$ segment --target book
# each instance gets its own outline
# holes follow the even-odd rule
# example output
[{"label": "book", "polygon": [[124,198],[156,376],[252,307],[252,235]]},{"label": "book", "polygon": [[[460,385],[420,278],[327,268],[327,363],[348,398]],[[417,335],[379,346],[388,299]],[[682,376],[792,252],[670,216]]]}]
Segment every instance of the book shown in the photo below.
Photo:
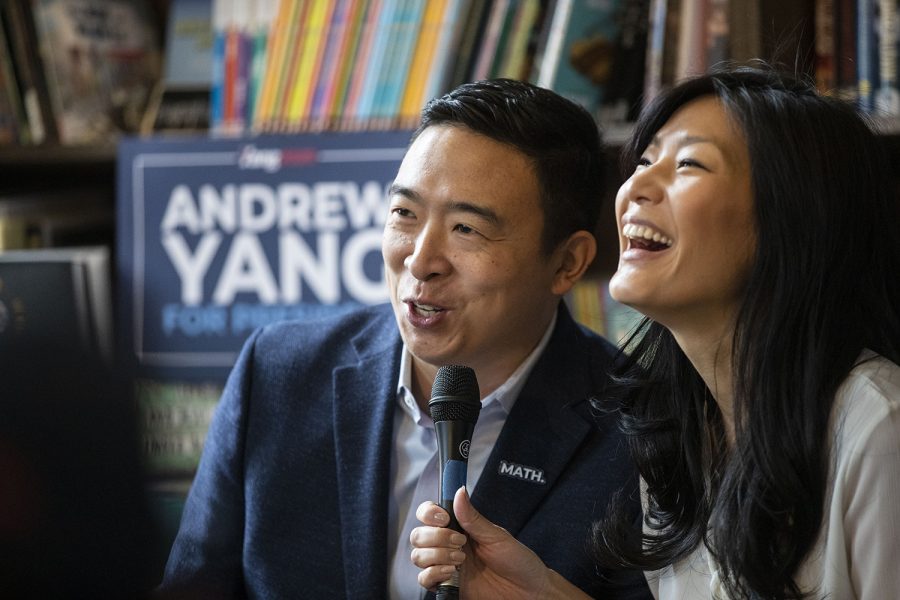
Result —
[{"label": "book", "polygon": [[705,44],[705,63],[710,68],[727,61],[731,58],[730,46],[729,42],[731,33],[730,4],[729,0],[706,0],[706,12],[704,16],[705,26],[704,34]]},{"label": "book", "polygon": [[425,100],[426,87],[428,83],[429,74],[440,69],[435,58],[439,42],[443,32],[449,32],[446,17],[447,11],[452,10],[448,5],[448,0],[432,0],[428,5],[423,17],[423,23],[413,53],[406,85],[397,112],[397,122],[402,127],[414,127],[419,113]]},{"label": "book", "polygon": [[418,106],[408,106],[403,117],[404,121],[413,124],[417,123],[420,111],[427,101],[449,91],[448,85],[454,66],[452,59],[454,49],[459,47],[464,34],[464,26],[472,4],[472,0],[447,0],[447,6],[439,30],[438,38],[435,43],[433,65],[429,71],[424,93]]},{"label": "book", "polygon": [[362,71],[363,81],[357,105],[352,116],[358,127],[367,127],[373,115],[379,78],[389,52],[391,41],[397,33],[398,16],[403,0],[383,0],[383,4],[375,30],[370,52],[364,63],[357,65]]},{"label": "book", "polygon": [[300,0],[280,0],[277,14],[272,24],[271,31],[268,37],[264,72],[262,78],[261,87],[252,122],[252,131],[259,132],[272,130],[276,116],[276,108],[284,86],[285,72],[285,66],[293,46],[291,40],[292,28],[296,27],[300,6]]},{"label": "book", "polygon": [[92,247],[15,250],[0,253],[0,344],[6,352],[18,346],[42,347],[48,345],[96,355],[108,364],[112,363],[113,332],[112,325],[111,262],[109,249],[103,246]]},{"label": "book", "polygon": [[148,100],[161,75],[161,54],[155,21],[146,0],[80,0],[76,2],[61,0],[33,0],[35,28],[54,116],[58,125],[60,143],[70,145],[113,143],[123,132],[138,132]]},{"label": "book", "polygon": [[878,48],[879,82],[874,99],[874,109],[879,116],[890,117],[900,116],[900,87],[898,87],[898,36],[899,26],[897,0],[878,0],[879,13],[878,30]]},{"label": "book", "polygon": [[614,344],[622,348],[644,318],[638,311],[614,300],[609,293],[609,279],[604,276],[591,276],[581,279],[566,296],[565,300],[576,321],[605,337]]},{"label": "book", "polygon": [[836,69],[835,10],[834,0],[816,0],[814,16],[815,26],[815,34],[814,49],[815,53],[814,66],[814,71],[817,89],[823,93],[829,93],[834,90],[836,78]]},{"label": "book", "polygon": [[386,59],[378,78],[372,112],[373,121],[372,125],[377,129],[386,129],[390,127],[399,111],[404,89],[407,82],[416,42],[423,25],[424,11],[424,3],[414,0],[404,0],[399,9],[396,18],[395,30]]},{"label": "book", "polygon": [[521,0],[513,20],[508,39],[494,72],[494,76],[520,80],[527,80],[530,74],[529,54],[533,49],[531,44],[539,28],[539,20],[541,16],[540,0]]},{"label": "book", "polygon": [[549,88],[580,104],[593,113],[597,111],[603,99],[603,86],[608,83],[614,58],[614,50],[619,28],[618,13],[622,0],[559,0],[552,15],[549,33],[539,69],[537,80],[539,86]]},{"label": "book", "polygon": [[4,18],[0,12],[0,145],[14,145],[28,143],[29,139],[28,125],[23,112],[18,83],[16,79],[4,25]]},{"label": "book", "polygon": [[706,34],[706,22],[709,9],[709,0],[685,0],[681,3],[677,52],[675,70],[675,82],[691,76],[702,74],[707,69]]},{"label": "book", "polygon": [[472,80],[472,75],[478,55],[478,48],[487,27],[491,10],[491,3],[487,0],[471,0],[465,17],[460,24],[462,31],[459,41],[451,49],[451,54],[448,59],[453,66],[448,77],[441,86],[443,91],[449,91],[461,84]]},{"label": "book", "polygon": [[875,91],[879,86],[878,50],[876,22],[876,10],[879,0],[857,0],[856,13],[857,17],[856,26],[857,101],[860,109],[865,112],[872,112],[874,108]]},{"label": "book", "polygon": [[338,129],[345,130],[356,128],[358,124],[359,107],[368,72],[368,64],[378,32],[382,13],[385,7],[385,0],[369,0],[362,25],[360,37],[353,56],[347,89],[342,105]]},{"label": "book", "polygon": [[491,77],[491,68],[494,57],[498,54],[498,50],[503,29],[506,22],[512,0],[494,0],[491,4],[484,35],[479,41],[476,62],[470,78],[474,80],[481,80]]},{"label": "book", "polygon": [[856,0],[835,0],[836,8],[835,22],[839,24],[836,34],[836,75],[837,95],[845,100],[855,102],[858,96],[858,80],[856,63],[857,49],[856,39],[857,35],[857,21]]},{"label": "book", "polygon": [[[729,36],[730,58],[735,61],[744,62],[763,56],[762,43],[762,12],[761,3],[756,0],[730,0],[728,13],[729,25]],[[770,20],[766,19],[767,25]]]},{"label": "book", "polygon": [[15,76],[18,83],[31,143],[36,144],[57,142],[59,138],[56,122],[41,58],[37,50],[39,43],[31,0],[7,0],[2,5],[5,26],[7,26]]},{"label": "book", "polygon": [[347,38],[351,29],[351,21],[354,17],[356,0],[337,0],[332,14],[331,23],[328,28],[320,70],[320,74],[311,95],[311,102],[307,127],[312,130],[317,131],[324,129],[328,122],[328,117],[332,100],[341,71],[341,62],[344,58],[348,42]]},{"label": "book", "polygon": [[134,396],[137,407],[141,452],[145,469],[150,479],[182,477],[190,478],[198,466],[207,432],[223,388],[220,381],[184,381],[139,377],[135,382]]},{"label": "book", "polygon": [[141,128],[142,133],[181,131],[200,131],[209,129],[210,117],[210,92],[212,84],[213,58],[213,35],[212,20],[213,0],[173,0],[170,6],[167,20],[163,75],[152,97]]},{"label": "book", "polygon": [[285,59],[280,63],[278,82],[274,101],[272,125],[266,130],[272,132],[285,132],[287,128],[288,109],[292,93],[297,81],[297,74],[301,60],[302,42],[301,36],[307,20],[314,5],[314,0],[294,0],[295,6],[290,18],[289,25],[286,35],[287,39]]},{"label": "book", "polygon": [[245,120],[248,125],[252,125],[261,96],[271,37],[273,33],[274,23],[280,7],[280,0],[256,0],[253,12],[253,16],[250,31],[251,56],[248,80],[247,101]]},{"label": "book", "polygon": [[624,0],[618,15],[618,31],[613,52],[611,71],[605,86],[598,119],[606,125],[630,123],[636,120],[641,107],[641,101],[644,88],[644,75],[643,70],[646,63],[647,42],[650,4],[645,0]]},{"label": "book", "polygon": [[649,17],[646,60],[644,72],[644,80],[643,103],[645,104],[651,100],[662,90],[665,83],[663,76],[663,62],[667,39],[667,28],[668,0],[651,0],[649,11]]},{"label": "book", "polygon": [[323,128],[334,129],[339,126],[348,94],[349,88],[354,70],[354,61],[363,37],[363,30],[369,2],[365,0],[351,0],[351,6],[348,10],[347,21],[343,37],[340,44],[337,66],[333,81],[323,102],[322,118],[324,122]]},{"label": "book", "polygon": [[311,97],[317,83],[327,36],[327,31],[331,24],[331,17],[335,7],[335,0],[311,0],[312,4],[295,42],[300,45],[299,54],[299,61],[287,105],[286,124],[288,131],[299,131],[304,121],[308,116]]}]

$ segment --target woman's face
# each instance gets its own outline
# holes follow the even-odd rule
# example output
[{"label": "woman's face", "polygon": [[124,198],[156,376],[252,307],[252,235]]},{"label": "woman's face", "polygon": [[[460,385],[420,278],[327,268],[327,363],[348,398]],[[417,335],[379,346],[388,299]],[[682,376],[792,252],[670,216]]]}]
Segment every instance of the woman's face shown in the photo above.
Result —
[{"label": "woman's face", "polygon": [[669,328],[729,325],[738,308],[755,249],[755,228],[749,155],[744,136],[732,122],[717,98],[706,95],[682,106],[658,132],[644,152],[634,172],[619,190],[616,203],[620,248],[619,266],[610,283],[610,291],[613,298],[636,309]]}]

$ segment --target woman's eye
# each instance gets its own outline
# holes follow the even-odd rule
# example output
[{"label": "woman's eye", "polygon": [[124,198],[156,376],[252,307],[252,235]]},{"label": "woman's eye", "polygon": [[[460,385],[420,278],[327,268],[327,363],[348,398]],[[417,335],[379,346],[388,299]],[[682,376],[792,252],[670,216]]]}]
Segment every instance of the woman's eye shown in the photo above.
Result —
[{"label": "woman's eye", "polygon": [[678,167],[689,167],[704,168],[703,165],[694,159],[690,158],[685,158],[678,161]]},{"label": "woman's eye", "polygon": [[648,166],[652,163],[651,162],[648,158],[644,157],[642,157],[636,162],[636,167],[647,166]]}]

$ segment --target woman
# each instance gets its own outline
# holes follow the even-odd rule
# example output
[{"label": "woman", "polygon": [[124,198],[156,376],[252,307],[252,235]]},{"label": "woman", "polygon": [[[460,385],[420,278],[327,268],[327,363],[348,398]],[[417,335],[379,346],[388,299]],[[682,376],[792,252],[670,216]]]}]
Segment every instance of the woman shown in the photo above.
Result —
[{"label": "woman", "polygon": [[[634,171],[616,196],[621,261],[609,285],[613,297],[647,315],[635,347],[618,378],[622,399],[619,419],[640,473],[645,522],[640,536],[615,512],[594,530],[600,561],[647,571],[648,583],[659,598],[889,598],[900,593],[900,374],[900,237],[892,230],[900,221],[896,193],[875,136],[850,106],[817,94],[813,86],[767,69],[736,68],[689,80],[656,98],[644,112],[624,156]],[[446,514],[434,505],[422,504],[418,515],[427,526],[413,531],[413,562],[423,568],[419,583],[431,588],[466,559],[461,575],[465,597],[578,597],[581,592],[544,567],[532,553],[478,516],[461,489],[453,506],[469,537],[463,554],[459,534],[433,527],[446,524]]]}]

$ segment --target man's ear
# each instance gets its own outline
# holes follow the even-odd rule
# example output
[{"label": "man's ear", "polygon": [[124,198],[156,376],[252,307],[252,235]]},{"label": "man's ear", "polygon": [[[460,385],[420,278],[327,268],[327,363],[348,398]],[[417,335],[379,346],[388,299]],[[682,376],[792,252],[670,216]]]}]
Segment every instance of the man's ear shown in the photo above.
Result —
[{"label": "man's ear", "polygon": [[574,233],[557,247],[553,254],[558,267],[551,289],[554,294],[561,296],[567,293],[583,275],[595,258],[597,250],[596,238],[586,230],[579,230]]}]

